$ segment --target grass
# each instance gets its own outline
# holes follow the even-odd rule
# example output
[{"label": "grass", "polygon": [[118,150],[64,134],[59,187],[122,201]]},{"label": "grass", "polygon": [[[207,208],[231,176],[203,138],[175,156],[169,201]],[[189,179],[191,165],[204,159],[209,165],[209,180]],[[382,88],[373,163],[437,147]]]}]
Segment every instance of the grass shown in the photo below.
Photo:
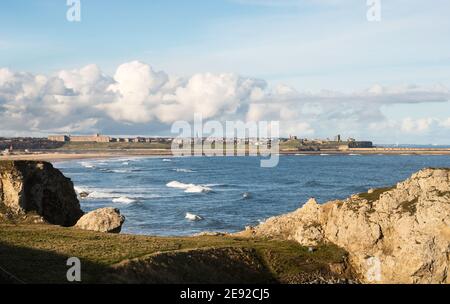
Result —
[{"label": "grass", "polygon": [[410,215],[414,215],[416,213],[417,209],[418,198],[417,197],[410,201],[402,202],[400,205],[401,210],[406,213],[407,211]]},{"label": "grass", "polygon": [[280,149],[283,150],[298,150],[301,146],[301,142],[298,140],[288,140],[288,141],[280,143]]},{"label": "grass", "polygon": [[359,197],[366,200],[370,203],[372,203],[380,199],[381,195],[386,192],[394,189],[395,187],[394,185],[393,187],[389,187],[374,189],[375,190],[371,193],[369,193],[367,192],[358,194]]},{"label": "grass", "polygon": [[[9,224],[0,224],[0,266],[24,282],[35,283],[66,283],[66,260],[70,257],[78,257],[82,262],[83,282],[99,282],[105,273],[111,272],[111,266],[124,261],[143,258],[155,253],[169,253],[183,250],[207,248],[235,248],[250,250],[256,254],[257,259],[250,263],[261,263],[275,282],[285,282],[294,276],[313,273],[329,273],[329,265],[335,263],[342,263],[346,255],[345,251],[333,245],[321,245],[313,252],[293,241],[278,241],[262,239],[250,239],[227,236],[169,237],[152,237],[146,236],[105,234],[40,224],[13,225]],[[187,264],[186,257],[180,262],[180,266]],[[204,281],[209,281],[205,276]]]}]

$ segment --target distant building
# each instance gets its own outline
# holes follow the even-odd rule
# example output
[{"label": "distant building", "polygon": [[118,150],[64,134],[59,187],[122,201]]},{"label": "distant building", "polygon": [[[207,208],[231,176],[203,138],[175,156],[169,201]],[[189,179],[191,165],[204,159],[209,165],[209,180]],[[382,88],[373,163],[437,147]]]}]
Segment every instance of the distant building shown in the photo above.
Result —
[{"label": "distant building", "polygon": [[373,142],[369,141],[350,141],[352,142],[348,142],[348,147],[351,148],[373,148]]},{"label": "distant building", "polygon": [[96,134],[92,136],[70,136],[70,141],[73,142],[92,142],[103,143],[107,143],[111,141],[111,139],[109,136],[105,136],[98,134]]},{"label": "distant building", "polygon": [[91,142],[104,143],[111,142],[112,140],[109,136],[105,136],[98,134],[94,134],[96,135],[80,136],[76,136],[58,135],[54,135],[48,136],[48,140],[52,141],[61,142]]},{"label": "distant building", "polygon": [[50,135],[52,136],[48,136],[48,140],[50,141],[61,142],[69,142],[70,140],[69,136],[63,135]]}]

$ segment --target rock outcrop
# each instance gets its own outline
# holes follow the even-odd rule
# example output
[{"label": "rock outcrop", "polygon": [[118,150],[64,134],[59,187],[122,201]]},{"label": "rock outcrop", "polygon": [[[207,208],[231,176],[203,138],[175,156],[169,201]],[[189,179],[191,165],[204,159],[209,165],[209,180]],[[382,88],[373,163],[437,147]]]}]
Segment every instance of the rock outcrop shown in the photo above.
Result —
[{"label": "rock outcrop", "polygon": [[331,242],[348,251],[351,265],[359,276],[361,281],[369,283],[450,283],[450,169],[423,169],[405,181],[391,188],[379,189],[372,189],[366,193],[355,195],[343,201],[338,200],[319,205],[314,199],[310,199],[303,207],[293,213],[269,219],[264,223],[256,227],[252,227],[239,234],[295,240],[306,246],[314,246],[323,242]]},{"label": "rock outcrop", "polygon": [[17,220],[23,219],[32,215],[51,224],[66,226],[73,226],[83,214],[71,181],[49,163],[45,162],[27,161],[0,161],[0,219]]},{"label": "rock outcrop", "polygon": [[119,210],[115,208],[102,208],[88,213],[83,216],[79,220],[74,227],[81,229],[101,232],[114,233],[120,233],[123,224],[125,220],[125,217],[121,215]]}]

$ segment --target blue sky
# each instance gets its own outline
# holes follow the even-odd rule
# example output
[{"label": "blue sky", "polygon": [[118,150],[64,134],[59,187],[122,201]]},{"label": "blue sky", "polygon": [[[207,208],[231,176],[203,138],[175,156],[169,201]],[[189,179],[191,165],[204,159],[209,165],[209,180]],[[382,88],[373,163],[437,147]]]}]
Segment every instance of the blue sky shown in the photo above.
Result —
[{"label": "blue sky", "polygon": [[[115,75],[122,64],[138,61],[170,76],[185,78],[184,89],[193,75],[209,73],[218,76],[229,72],[242,78],[260,79],[268,83],[264,89],[271,103],[280,101],[279,109],[292,106],[286,104],[286,96],[276,96],[277,86],[288,86],[300,94],[296,105],[299,115],[280,115],[287,122],[286,130],[308,136],[332,136],[334,130],[353,136],[368,137],[395,142],[444,143],[447,139],[445,126],[450,124],[449,92],[450,80],[450,2],[445,0],[426,1],[412,0],[382,0],[381,22],[368,22],[366,16],[368,7],[365,0],[230,0],[154,1],[81,0],[82,21],[71,23],[66,20],[66,0],[2,0],[0,4],[0,67],[16,73],[42,74],[50,79],[62,71],[78,71],[87,65],[94,65],[113,82],[117,82]],[[81,125],[90,119],[89,129],[77,128],[81,132],[99,131],[116,132],[126,125],[128,132],[152,133],[164,131],[171,123],[164,112],[160,115],[146,115],[146,119],[137,119],[123,115],[83,117],[81,121],[72,121],[70,126]],[[330,113],[337,117],[333,102],[322,103],[324,92],[333,92],[334,103],[341,104],[343,109],[354,114],[351,121],[343,119],[330,124]],[[247,96],[239,96],[236,111],[237,117],[255,117],[255,113],[245,112],[256,108],[248,104]],[[61,130],[68,126],[58,125],[45,127],[37,119],[31,130],[9,130],[8,134],[19,132],[43,132]],[[235,99],[204,106],[222,107],[222,111],[215,111],[210,118],[221,119],[231,110],[226,104],[235,104]],[[311,104],[325,112],[315,118],[306,118],[302,109]],[[154,95],[139,101],[139,110],[154,108]],[[103,103],[115,103],[123,113],[130,112],[124,100],[107,100]],[[374,101],[364,94],[375,86],[384,88],[378,91],[378,99]],[[2,98],[0,85],[0,105],[12,103],[11,94],[4,93]],[[66,87],[79,96],[84,94],[79,92],[64,79]],[[377,115],[361,114],[366,106]],[[321,126],[324,119],[328,119],[327,128]],[[211,88],[202,82],[202,88],[207,91]],[[213,83],[220,80],[203,77]],[[15,113],[27,118],[29,113]],[[13,106],[3,107],[12,111]]]}]

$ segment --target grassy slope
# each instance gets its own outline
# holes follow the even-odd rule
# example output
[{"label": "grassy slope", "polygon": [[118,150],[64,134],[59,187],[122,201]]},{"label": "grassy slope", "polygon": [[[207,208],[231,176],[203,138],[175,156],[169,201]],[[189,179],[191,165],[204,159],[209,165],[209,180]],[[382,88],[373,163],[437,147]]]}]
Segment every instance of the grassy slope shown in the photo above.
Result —
[{"label": "grassy slope", "polygon": [[[326,273],[329,269],[328,265],[342,262],[345,256],[345,251],[332,245],[323,245],[312,253],[295,242],[289,241],[275,241],[259,239],[246,239],[227,236],[171,237],[155,237],[105,234],[46,225],[41,224],[25,225],[0,224],[0,267],[24,281],[32,283],[64,283],[67,269],[66,262],[68,257],[79,257],[82,262],[82,268],[83,282],[98,282],[106,272],[110,271],[110,266],[130,259],[147,257],[151,254],[161,252],[176,252],[182,250],[204,248],[242,248],[254,251],[274,280],[281,282],[298,282],[300,277],[306,277],[315,273]],[[0,281],[5,280],[4,272],[0,277]]]},{"label": "grassy slope", "polygon": [[301,146],[301,142],[298,140],[288,140],[288,141],[280,143],[280,150],[298,150]]}]

